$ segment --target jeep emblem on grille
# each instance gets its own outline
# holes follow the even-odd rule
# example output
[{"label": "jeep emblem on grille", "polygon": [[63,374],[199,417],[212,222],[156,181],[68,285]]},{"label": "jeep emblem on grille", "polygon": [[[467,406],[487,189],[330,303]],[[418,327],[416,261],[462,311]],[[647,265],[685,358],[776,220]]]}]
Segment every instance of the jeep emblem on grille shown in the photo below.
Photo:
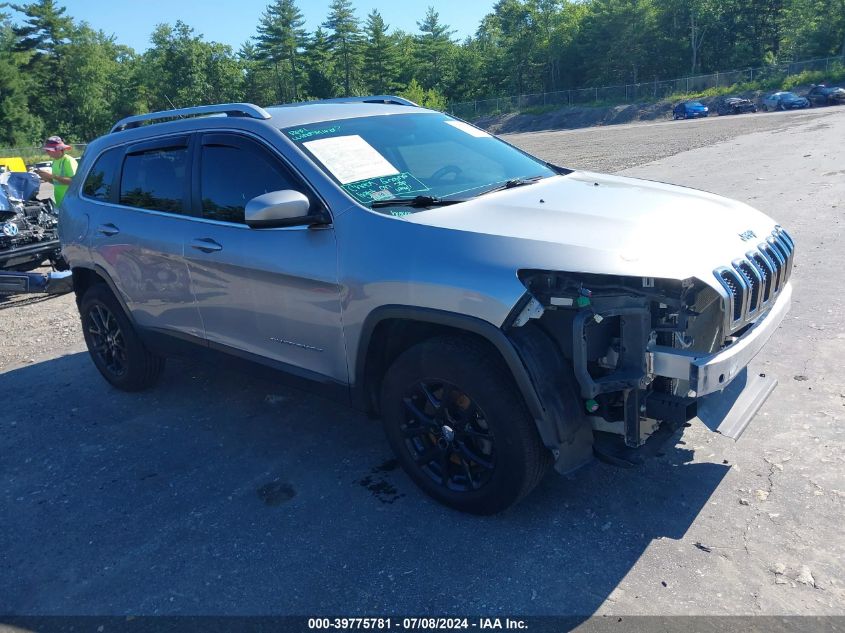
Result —
[{"label": "jeep emblem on grille", "polygon": [[747,230],[747,231],[740,233],[739,236],[742,240],[746,242],[752,239],[756,238],[756,234],[751,230]]}]

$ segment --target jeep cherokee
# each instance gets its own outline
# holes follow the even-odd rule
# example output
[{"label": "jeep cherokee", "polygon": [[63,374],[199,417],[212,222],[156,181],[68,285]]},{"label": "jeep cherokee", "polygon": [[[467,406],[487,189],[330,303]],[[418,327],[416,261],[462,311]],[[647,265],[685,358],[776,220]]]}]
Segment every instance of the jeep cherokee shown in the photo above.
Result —
[{"label": "jeep cherokee", "polygon": [[771,376],[750,375],[747,368],[789,309],[794,243],[771,218],[740,202],[677,186],[568,169],[538,159],[465,122],[394,97],[366,97],[263,108],[248,104],[206,106],[128,117],[90,145],[60,211],[62,249],[70,264],[85,337],[94,364],[109,383],[125,391],[149,388],[161,374],[165,357],[185,346],[234,354],[312,381],[384,421],[387,438],[406,472],[424,491],[444,504],[475,514],[505,510],[531,491],[551,466],[567,474],[598,456],[623,464],[635,463],[651,446],[694,417],[728,437],[738,438],[777,383]]}]

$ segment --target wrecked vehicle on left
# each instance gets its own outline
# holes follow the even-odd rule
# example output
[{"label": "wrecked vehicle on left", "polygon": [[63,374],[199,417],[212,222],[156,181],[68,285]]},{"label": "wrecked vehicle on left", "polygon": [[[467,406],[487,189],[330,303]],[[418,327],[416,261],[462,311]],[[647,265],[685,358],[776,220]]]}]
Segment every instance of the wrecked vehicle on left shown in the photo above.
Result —
[{"label": "wrecked vehicle on left", "polygon": [[41,200],[37,198],[41,182],[35,174],[24,172],[7,172],[0,175],[0,270],[23,272],[33,270],[44,265],[49,265],[59,270],[67,269],[67,265],[62,257],[58,235],[58,216],[51,199]]}]

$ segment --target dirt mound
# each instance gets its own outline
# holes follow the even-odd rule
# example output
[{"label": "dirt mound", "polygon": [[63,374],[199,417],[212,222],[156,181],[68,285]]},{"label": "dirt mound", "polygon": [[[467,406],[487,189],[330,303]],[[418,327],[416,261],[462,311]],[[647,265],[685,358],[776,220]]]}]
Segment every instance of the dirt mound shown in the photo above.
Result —
[{"label": "dirt mound", "polygon": [[[680,100],[672,101],[664,100],[657,102],[598,107],[579,106],[565,107],[541,113],[511,113],[481,118],[473,121],[474,124],[496,134],[518,133],[555,130],[573,129],[597,126],[621,124],[672,118],[672,108]],[[765,93],[758,91],[739,92],[717,97],[704,97],[697,100],[709,107],[715,115],[716,103],[726,96],[737,96],[750,99],[760,105],[760,100]],[[804,94],[809,86],[804,89],[798,88],[794,90],[799,94]]]},{"label": "dirt mound", "polygon": [[495,134],[515,133],[561,129],[571,129],[596,126],[629,123],[641,120],[651,120],[670,116],[672,106],[668,101],[655,104],[632,104],[607,107],[585,107],[581,106],[565,107],[555,110],[538,114],[524,113],[512,113],[482,118],[473,123]]}]

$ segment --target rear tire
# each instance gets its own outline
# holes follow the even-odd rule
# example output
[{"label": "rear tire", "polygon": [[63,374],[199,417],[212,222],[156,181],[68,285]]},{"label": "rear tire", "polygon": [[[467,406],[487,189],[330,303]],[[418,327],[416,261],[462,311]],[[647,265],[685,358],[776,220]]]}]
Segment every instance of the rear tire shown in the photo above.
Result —
[{"label": "rear tire", "polygon": [[107,286],[103,284],[95,284],[86,291],[80,303],[80,313],[85,341],[94,364],[107,381],[120,390],[132,392],[147,389],[156,383],[164,367],[164,359],[148,350],[141,340],[121,306]]},{"label": "rear tire", "polygon": [[475,340],[445,335],[422,342],[404,352],[389,369],[381,388],[381,409],[387,438],[407,474],[424,491],[439,502],[458,510],[475,514],[495,514],[515,504],[536,487],[552,463],[551,454],[541,441],[535,425],[509,372],[497,354]]}]

